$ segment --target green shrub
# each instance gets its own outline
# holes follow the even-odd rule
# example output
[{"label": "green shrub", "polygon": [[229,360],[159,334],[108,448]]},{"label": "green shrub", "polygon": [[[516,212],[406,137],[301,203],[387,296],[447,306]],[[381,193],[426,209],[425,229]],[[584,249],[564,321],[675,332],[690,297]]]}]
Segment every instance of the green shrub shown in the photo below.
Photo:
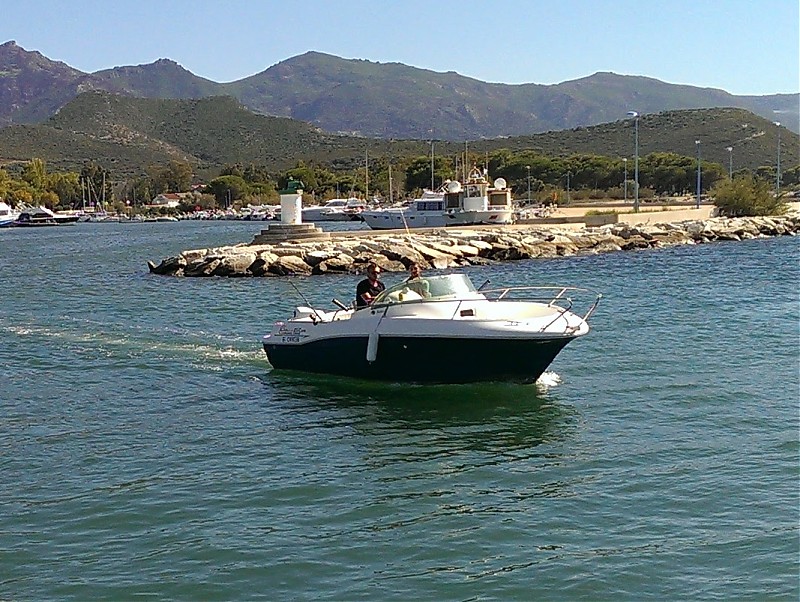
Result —
[{"label": "green shrub", "polygon": [[724,180],[720,182],[712,189],[711,194],[720,214],[731,217],[750,216],[779,215],[785,213],[787,207],[782,195],[776,196],[773,192],[769,183],[755,178],[750,174],[744,174],[736,177],[732,180]]},{"label": "green shrub", "polygon": [[586,216],[603,215],[613,215],[618,213],[617,211],[612,209],[613,210],[590,210],[585,213]]}]

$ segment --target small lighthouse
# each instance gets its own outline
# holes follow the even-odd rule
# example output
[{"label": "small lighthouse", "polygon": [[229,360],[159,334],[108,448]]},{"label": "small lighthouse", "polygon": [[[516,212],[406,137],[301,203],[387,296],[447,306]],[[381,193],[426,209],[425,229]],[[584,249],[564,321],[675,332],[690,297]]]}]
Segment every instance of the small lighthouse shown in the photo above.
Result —
[{"label": "small lighthouse", "polygon": [[297,225],[302,224],[302,198],[304,190],[304,186],[302,181],[289,177],[287,184],[285,189],[279,191],[280,196],[281,216],[281,223],[285,225]]},{"label": "small lighthouse", "polygon": [[302,224],[302,199],[304,188],[303,182],[290,177],[285,188],[279,191],[280,198],[281,218],[281,224],[272,224],[255,236],[252,244],[272,244],[292,240],[322,240],[330,238],[330,234],[325,232],[312,223]]}]

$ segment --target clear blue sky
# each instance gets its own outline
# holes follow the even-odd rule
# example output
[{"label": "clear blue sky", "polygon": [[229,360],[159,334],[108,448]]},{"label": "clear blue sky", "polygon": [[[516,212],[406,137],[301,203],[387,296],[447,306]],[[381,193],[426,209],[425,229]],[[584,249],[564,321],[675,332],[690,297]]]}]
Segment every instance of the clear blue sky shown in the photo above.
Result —
[{"label": "clear blue sky", "polygon": [[451,71],[488,82],[551,84],[584,77],[600,71],[652,77],[666,82],[723,89],[734,94],[797,93],[800,89],[800,9],[798,0],[329,0],[119,0],[2,0],[0,7],[0,43],[15,39],[18,45],[87,72],[119,66],[151,63],[160,58],[170,58],[195,74],[222,83],[256,74],[283,60],[313,50],[348,58],[400,63],[436,71]]}]

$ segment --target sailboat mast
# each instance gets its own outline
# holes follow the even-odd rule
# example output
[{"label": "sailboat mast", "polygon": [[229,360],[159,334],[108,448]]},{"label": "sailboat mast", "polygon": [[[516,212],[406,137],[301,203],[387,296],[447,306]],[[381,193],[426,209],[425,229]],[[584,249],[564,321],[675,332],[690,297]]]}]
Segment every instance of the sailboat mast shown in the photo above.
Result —
[{"label": "sailboat mast", "polygon": [[365,201],[369,203],[369,174],[368,153],[367,149],[365,152]]}]

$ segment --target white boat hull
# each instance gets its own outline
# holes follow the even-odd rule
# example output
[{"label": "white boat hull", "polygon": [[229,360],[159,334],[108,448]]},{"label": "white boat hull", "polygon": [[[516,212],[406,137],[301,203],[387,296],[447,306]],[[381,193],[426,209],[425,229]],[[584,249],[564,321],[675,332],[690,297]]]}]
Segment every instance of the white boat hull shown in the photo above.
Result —
[{"label": "white boat hull", "polygon": [[454,211],[450,212],[425,212],[403,211],[399,209],[391,209],[372,211],[365,211],[361,213],[361,218],[370,228],[378,230],[384,229],[429,228],[489,224],[508,224],[513,223],[513,210],[503,208],[496,210]]},{"label": "white boat hull", "polygon": [[302,210],[302,218],[304,222],[331,221],[351,221],[353,218],[352,214],[337,210],[327,210],[323,208],[308,208]]}]

